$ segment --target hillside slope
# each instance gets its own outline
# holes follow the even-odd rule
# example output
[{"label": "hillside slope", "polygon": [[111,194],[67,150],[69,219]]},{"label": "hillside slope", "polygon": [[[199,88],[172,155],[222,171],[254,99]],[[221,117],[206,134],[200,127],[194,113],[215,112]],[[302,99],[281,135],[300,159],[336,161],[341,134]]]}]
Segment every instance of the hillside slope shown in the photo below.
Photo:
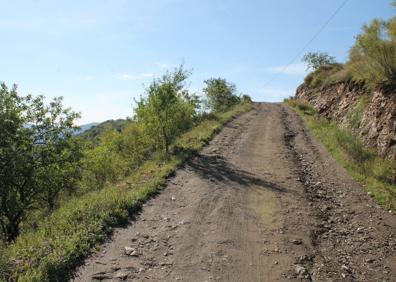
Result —
[{"label": "hillside slope", "polygon": [[364,141],[368,146],[376,149],[379,154],[390,160],[396,160],[396,93],[383,91],[378,91],[370,92],[360,85],[348,82],[343,82],[331,86],[319,88],[312,88],[302,84],[297,90],[295,98],[302,102],[306,103],[313,107],[324,117],[335,120],[345,126],[349,126],[354,131],[361,136]]}]

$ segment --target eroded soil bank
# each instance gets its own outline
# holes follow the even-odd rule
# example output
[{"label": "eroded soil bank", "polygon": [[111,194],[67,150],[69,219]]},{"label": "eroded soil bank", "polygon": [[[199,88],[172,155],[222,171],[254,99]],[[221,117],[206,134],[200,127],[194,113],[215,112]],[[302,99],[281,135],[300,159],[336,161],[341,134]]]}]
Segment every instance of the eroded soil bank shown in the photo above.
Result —
[{"label": "eroded soil bank", "polygon": [[128,227],[116,230],[111,241],[89,259],[76,273],[75,281],[215,281],[393,281],[396,274],[396,218],[376,205],[358,184],[329,155],[322,146],[311,138],[302,121],[293,111],[284,105],[260,103],[255,105],[255,109],[231,121],[198,156],[191,160],[170,179],[165,190],[145,204],[141,213]]}]

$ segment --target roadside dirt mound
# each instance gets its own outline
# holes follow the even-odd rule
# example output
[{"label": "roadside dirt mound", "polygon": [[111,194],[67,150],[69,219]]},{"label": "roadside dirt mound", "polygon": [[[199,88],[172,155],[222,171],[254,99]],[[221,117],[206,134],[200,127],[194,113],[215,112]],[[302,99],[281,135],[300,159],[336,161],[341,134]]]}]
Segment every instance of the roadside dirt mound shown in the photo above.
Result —
[{"label": "roadside dirt mound", "polygon": [[392,160],[396,160],[396,93],[381,91],[377,91],[369,94],[362,86],[351,83],[340,83],[330,87],[319,89],[313,89],[308,87],[303,84],[297,90],[295,98],[312,106],[323,116],[337,121],[342,124],[351,126],[363,139],[368,146],[375,148],[383,156]]},{"label": "roadside dirt mound", "polygon": [[300,119],[291,109],[279,104],[256,104],[255,109],[237,118],[228,124],[200,154],[190,161],[171,178],[163,192],[145,204],[140,215],[127,227],[116,230],[113,237],[76,272],[74,281],[214,281],[392,281],[396,275],[396,217],[378,207],[364,191],[329,155],[321,145],[313,141]]}]

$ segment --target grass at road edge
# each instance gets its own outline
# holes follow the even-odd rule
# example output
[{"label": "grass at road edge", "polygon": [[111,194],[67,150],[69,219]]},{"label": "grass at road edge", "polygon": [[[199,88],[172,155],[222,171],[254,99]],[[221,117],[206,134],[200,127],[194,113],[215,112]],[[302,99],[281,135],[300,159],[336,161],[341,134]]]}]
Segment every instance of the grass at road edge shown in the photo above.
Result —
[{"label": "grass at road edge", "polygon": [[126,224],[129,220],[140,208],[145,201],[165,187],[166,179],[191,156],[205,145],[221,128],[224,124],[238,115],[251,109],[252,104],[241,104],[224,113],[217,114],[215,118],[205,120],[179,138],[174,145],[178,147],[177,153],[173,155],[167,160],[150,160],[146,162],[134,173],[117,184],[108,186],[102,190],[89,193],[79,198],[71,200],[54,213],[34,231],[21,235],[15,243],[7,248],[3,255],[9,256],[10,265],[7,279],[14,281],[65,281],[69,280],[74,269],[80,263],[92,252],[96,250],[108,237],[114,228]]},{"label": "grass at road edge", "polygon": [[313,108],[295,100],[287,100],[285,103],[295,110],[303,119],[313,136],[323,144],[329,152],[348,172],[356,181],[362,184],[371,197],[378,203],[386,209],[396,211],[396,189],[395,176],[396,164],[386,160],[378,155],[373,149],[366,148],[360,138],[353,134],[351,130],[347,128],[342,128],[336,122],[327,120],[319,116]]}]

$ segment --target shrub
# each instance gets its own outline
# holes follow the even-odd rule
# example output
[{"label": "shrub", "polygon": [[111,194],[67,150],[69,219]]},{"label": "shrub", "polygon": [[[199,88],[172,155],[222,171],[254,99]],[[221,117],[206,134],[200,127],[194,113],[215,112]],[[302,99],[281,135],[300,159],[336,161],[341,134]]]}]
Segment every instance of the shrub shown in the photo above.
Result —
[{"label": "shrub", "polygon": [[[307,75],[304,81],[306,85],[311,87],[313,88],[317,88],[321,87],[328,86],[334,81],[334,75],[338,73],[342,70],[343,70],[343,66],[342,64],[334,63],[336,64],[331,64],[318,67],[316,70]],[[333,75],[333,79],[329,79],[332,77]]]},{"label": "shrub", "polygon": [[355,45],[351,48],[349,62],[348,60],[347,66],[351,71],[354,80],[366,83],[370,88],[383,87],[387,87],[396,88],[396,17],[395,17],[388,21],[384,21],[376,19],[369,25],[365,25],[363,28],[363,33],[357,36]]},{"label": "shrub", "polygon": [[214,112],[223,112],[230,108],[231,106],[235,105],[240,102],[240,98],[237,96],[237,92],[235,84],[227,82],[225,79],[219,78],[212,78],[205,81],[206,86],[203,90],[207,97],[207,102],[210,109]]}]

